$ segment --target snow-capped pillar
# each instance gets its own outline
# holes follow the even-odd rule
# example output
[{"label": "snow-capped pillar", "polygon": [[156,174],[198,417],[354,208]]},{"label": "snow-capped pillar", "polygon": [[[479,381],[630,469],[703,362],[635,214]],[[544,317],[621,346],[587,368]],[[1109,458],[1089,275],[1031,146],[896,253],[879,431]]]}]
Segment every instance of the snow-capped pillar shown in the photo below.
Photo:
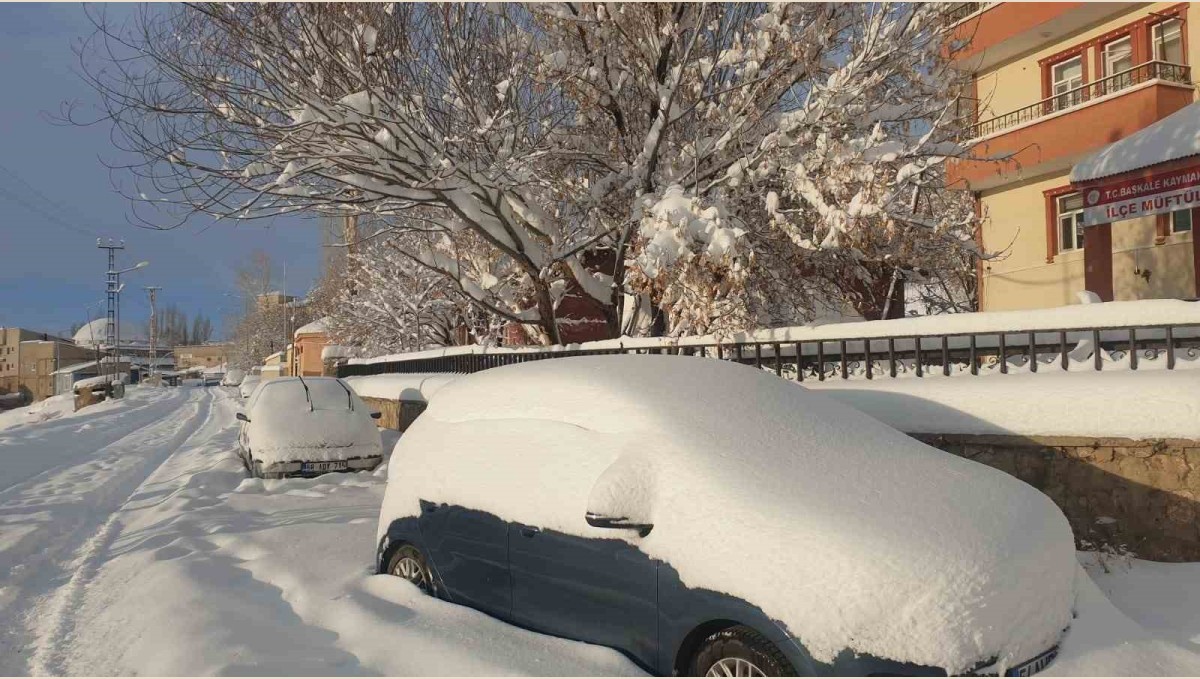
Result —
[{"label": "snow-capped pillar", "polygon": [[1104,301],[1114,301],[1113,276],[1112,241],[1111,222],[1086,227],[1084,241],[1085,289],[1095,293]]}]

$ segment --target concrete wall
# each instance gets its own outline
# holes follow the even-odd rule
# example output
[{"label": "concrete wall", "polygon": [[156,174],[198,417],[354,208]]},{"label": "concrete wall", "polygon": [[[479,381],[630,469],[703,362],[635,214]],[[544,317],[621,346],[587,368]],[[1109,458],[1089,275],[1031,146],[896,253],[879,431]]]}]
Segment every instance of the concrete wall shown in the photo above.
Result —
[{"label": "concrete wall", "polygon": [[1082,548],[1108,547],[1129,551],[1141,558],[1158,561],[1200,561],[1200,441],[1171,439],[1137,440],[1117,438],[991,436],[977,435],[913,435],[918,439],[941,449],[1013,474],[1047,494],[1064,511]]}]

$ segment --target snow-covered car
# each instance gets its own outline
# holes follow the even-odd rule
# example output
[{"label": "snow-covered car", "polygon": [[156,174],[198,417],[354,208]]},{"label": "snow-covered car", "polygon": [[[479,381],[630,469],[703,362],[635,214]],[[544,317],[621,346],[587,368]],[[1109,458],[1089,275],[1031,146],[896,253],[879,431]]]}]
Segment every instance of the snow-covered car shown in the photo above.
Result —
[{"label": "snow-covered car", "polygon": [[1076,568],[1073,534],[1062,512],[1041,492],[1003,472],[927,446],[850,407],[751,367],[699,357],[599,356],[547,360],[487,370],[447,384],[394,448],[378,530],[377,572],[404,577],[427,592],[533,630],[616,648],[653,673],[709,676],[1035,673],[1053,660],[1061,636],[1071,621]]},{"label": "snow-covered car", "polygon": [[239,433],[239,444],[243,463],[254,476],[269,478],[292,476],[313,476],[330,472],[372,470],[382,462],[381,436],[374,420],[378,418],[344,382],[334,377],[287,377],[263,382],[248,399],[246,412],[235,415],[243,424]]},{"label": "snow-covered car", "polygon": [[227,371],[221,381],[221,386],[239,386],[246,376],[244,371],[239,369],[234,368]]},{"label": "snow-covered car", "polygon": [[260,376],[256,375],[246,375],[238,386],[239,390],[239,396],[244,399],[248,399],[262,380]]}]

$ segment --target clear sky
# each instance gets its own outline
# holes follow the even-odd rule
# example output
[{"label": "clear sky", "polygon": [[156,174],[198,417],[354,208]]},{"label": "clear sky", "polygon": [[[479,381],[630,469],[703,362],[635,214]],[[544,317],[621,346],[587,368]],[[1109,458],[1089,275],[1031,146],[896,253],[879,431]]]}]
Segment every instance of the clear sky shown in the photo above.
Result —
[{"label": "clear sky", "polygon": [[[0,326],[18,326],[45,332],[65,332],[72,324],[85,322],[89,305],[93,317],[102,313],[106,252],[96,248],[97,235],[126,241],[118,263],[122,269],[148,259],[148,268],[123,277],[122,320],[142,325],[148,317],[148,303],[142,285],[160,285],[159,307],[174,303],[190,315],[205,312],[221,333],[225,317],[241,304],[234,296],[235,265],[256,248],[272,254],[277,273],[286,262],[288,293],[306,294],[320,271],[321,239],[317,220],[292,218],[237,224],[198,219],[173,231],[151,230],[131,224],[131,205],[113,190],[113,180],[99,158],[115,159],[108,126],[62,127],[47,121],[47,114],[57,114],[63,101],[77,101],[90,111],[98,99],[77,74],[78,60],[71,47],[91,31],[82,6],[77,4],[0,4]],[[106,8],[110,18],[128,12],[131,6],[111,5]]]}]

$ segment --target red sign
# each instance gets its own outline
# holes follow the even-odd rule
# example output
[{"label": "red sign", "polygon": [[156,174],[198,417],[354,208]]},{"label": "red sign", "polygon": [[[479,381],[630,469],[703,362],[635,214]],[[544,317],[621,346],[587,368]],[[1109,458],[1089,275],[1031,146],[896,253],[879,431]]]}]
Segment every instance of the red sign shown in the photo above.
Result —
[{"label": "red sign", "polygon": [[1200,206],[1200,166],[1196,166],[1107,184],[1084,190],[1084,223],[1090,225],[1107,223]]}]

